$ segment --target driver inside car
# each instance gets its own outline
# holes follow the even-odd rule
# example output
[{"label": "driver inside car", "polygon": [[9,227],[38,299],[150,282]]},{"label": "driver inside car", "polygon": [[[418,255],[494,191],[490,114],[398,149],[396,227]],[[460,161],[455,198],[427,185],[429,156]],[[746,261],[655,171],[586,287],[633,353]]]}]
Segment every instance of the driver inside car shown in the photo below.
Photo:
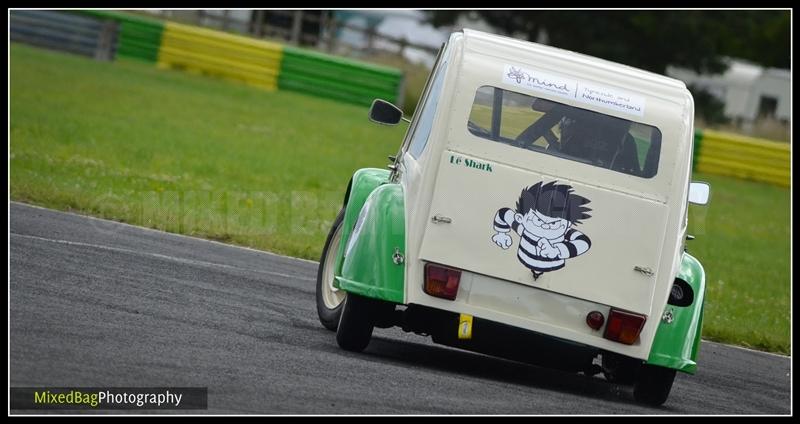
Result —
[{"label": "driver inside car", "polygon": [[[622,170],[623,162],[630,162],[630,159],[622,160],[630,156],[632,147],[635,158],[635,143],[631,146],[626,140],[628,136],[629,123],[623,120],[605,118],[600,120],[588,113],[562,118],[559,125],[561,135],[560,140],[560,152],[567,155],[582,159],[597,166]],[[624,168],[630,168],[630,164],[624,164]]]}]

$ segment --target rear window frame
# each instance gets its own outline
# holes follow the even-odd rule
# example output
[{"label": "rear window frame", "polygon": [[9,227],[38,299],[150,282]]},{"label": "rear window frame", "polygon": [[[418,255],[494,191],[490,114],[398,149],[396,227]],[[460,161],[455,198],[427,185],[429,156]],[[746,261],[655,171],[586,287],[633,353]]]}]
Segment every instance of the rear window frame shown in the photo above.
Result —
[{"label": "rear window frame", "polygon": [[[472,103],[467,117],[466,128],[468,133],[482,140],[486,140],[528,151],[540,153],[584,164],[629,176],[650,180],[658,175],[663,151],[663,133],[659,127],[639,121],[612,115],[592,109],[584,108],[560,102],[549,98],[536,96],[518,91],[489,84],[482,84],[475,89]],[[551,130],[557,126],[569,115],[599,116],[610,119],[604,121],[610,122],[614,120],[627,122],[627,133],[624,137],[630,136],[637,149],[637,168],[639,172],[626,172],[625,170],[612,168],[614,161],[605,166],[580,157],[549,149],[548,147],[536,146],[536,142],[544,138],[545,132],[534,140],[527,146],[519,145],[515,139],[510,139],[502,135],[502,112],[500,117],[501,129],[493,129],[495,117],[493,111],[497,104],[496,97],[489,103],[490,111],[490,129],[474,125],[473,115],[476,105],[485,106],[484,102],[477,102],[481,91],[490,88],[494,97],[494,90],[500,90],[504,92],[501,107],[505,107],[506,93],[531,99],[530,104],[540,99],[545,103],[551,103],[573,114],[563,114],[553,125],[546,129]],[[649,129],[651,133],[649,141],[648,150],[643,155],[638,152],[640,145],[631,133],[632,126],[639,126]],[[534,123],[539,121],[540,117],[529,124],[527,128],[517,135],[517,139],[525,132],[532,127]],[[620,154],[623,147],[621,143],[614,155]]]}]

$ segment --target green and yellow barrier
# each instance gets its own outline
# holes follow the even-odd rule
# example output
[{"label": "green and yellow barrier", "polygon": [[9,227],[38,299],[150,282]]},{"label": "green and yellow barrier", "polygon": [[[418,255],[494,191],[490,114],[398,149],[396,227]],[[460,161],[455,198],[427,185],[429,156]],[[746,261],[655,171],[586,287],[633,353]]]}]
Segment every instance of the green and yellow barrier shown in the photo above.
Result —
[{"label": "green and yellow barrier", "polygon": [[354,61],[309,50],[290,47],[284,47],[284,53],[279,80],[279,88],[333,99],[339,101],[369,106],[375,98],[381,98],[391,102],[397,102],[403,78],[402,72],[397,69]]},{"label": "green and yellow barrier", "polygon": [[276,89],[289,90],[349,103],[367,106],[376,98],[382,98],[392,102],[397,102],[402,89],[403,73],[397,69],[342,58],[313,51],[195,26],[163,21],[123,12],[88,10],[76,12],[117,21],[120,25],[117,55],[155,62],[159,68],[177,69],[243,83],[270,90]]},{"label": "green and yellow barrier", "polygon": [[167,22],[165,26],[157,63],[158,67],[178,69],[240,82],[270,90],[277,89],[277,79],[280,72],[283,48],[280,44],[189,25]]},{"label": "green and yellow barrier", "polygon": [[710,130],[704,130],[696,132],[695,145],[695,170],[706,173],[729,176],[769,183],[786,187],[790,186],[790,144],[748,137]]}]

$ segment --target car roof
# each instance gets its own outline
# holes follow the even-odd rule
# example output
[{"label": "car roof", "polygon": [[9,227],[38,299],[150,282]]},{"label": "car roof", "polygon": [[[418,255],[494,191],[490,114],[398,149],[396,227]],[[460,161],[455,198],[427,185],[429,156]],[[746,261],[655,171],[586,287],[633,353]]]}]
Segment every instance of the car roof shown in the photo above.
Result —
[{"label": "car roof", "polygon": [[569,64],[567,68],[558,67],[557,69],[574,74],[585,74],[590,73],[602,80],[606,80],[612,84],[620,84],[624,82],[625,87],[654,95],[661,94],[665,97],[684,96],[687,90],[685,83],[679,80],[619,63],[555,47],[465,28],[462,30],[464,37],[465,54],[472,52],[492,56],[509,61],[542,62]]}]

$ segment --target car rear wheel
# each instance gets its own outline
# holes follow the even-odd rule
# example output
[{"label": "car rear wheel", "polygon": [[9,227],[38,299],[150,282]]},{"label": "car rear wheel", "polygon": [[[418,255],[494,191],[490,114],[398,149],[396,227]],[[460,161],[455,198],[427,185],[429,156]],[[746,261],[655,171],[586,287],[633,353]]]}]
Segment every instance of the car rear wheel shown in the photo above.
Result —
[{"label": "car rear wheel", "polygon": [[365,349],[369,343],[374,328],[376,313],[378,310],[379,301],[361,296],[353,293],[347,293],[344,302],[336,337],[338,345],[343,349],[350,351],[359,352]]},{"label": "car rear wheel", "polygon": [[676,374],[676,370],[668,368],[646,364],[644,364],[638,372],[634,386],[634,398],[639,402],[653,406],[660,406],[667,400]]},{"label": "car rear wheel", "polygon": [[322,254],[318,270],[316,290],[316,302],[319,319],[323,326],[332,331],[336,331],[340,318],[343,302],[347,293],[333,286],[335,265],[339,250],[340,245],[344,214],[344,207],[337,216],[328,235]]}]

